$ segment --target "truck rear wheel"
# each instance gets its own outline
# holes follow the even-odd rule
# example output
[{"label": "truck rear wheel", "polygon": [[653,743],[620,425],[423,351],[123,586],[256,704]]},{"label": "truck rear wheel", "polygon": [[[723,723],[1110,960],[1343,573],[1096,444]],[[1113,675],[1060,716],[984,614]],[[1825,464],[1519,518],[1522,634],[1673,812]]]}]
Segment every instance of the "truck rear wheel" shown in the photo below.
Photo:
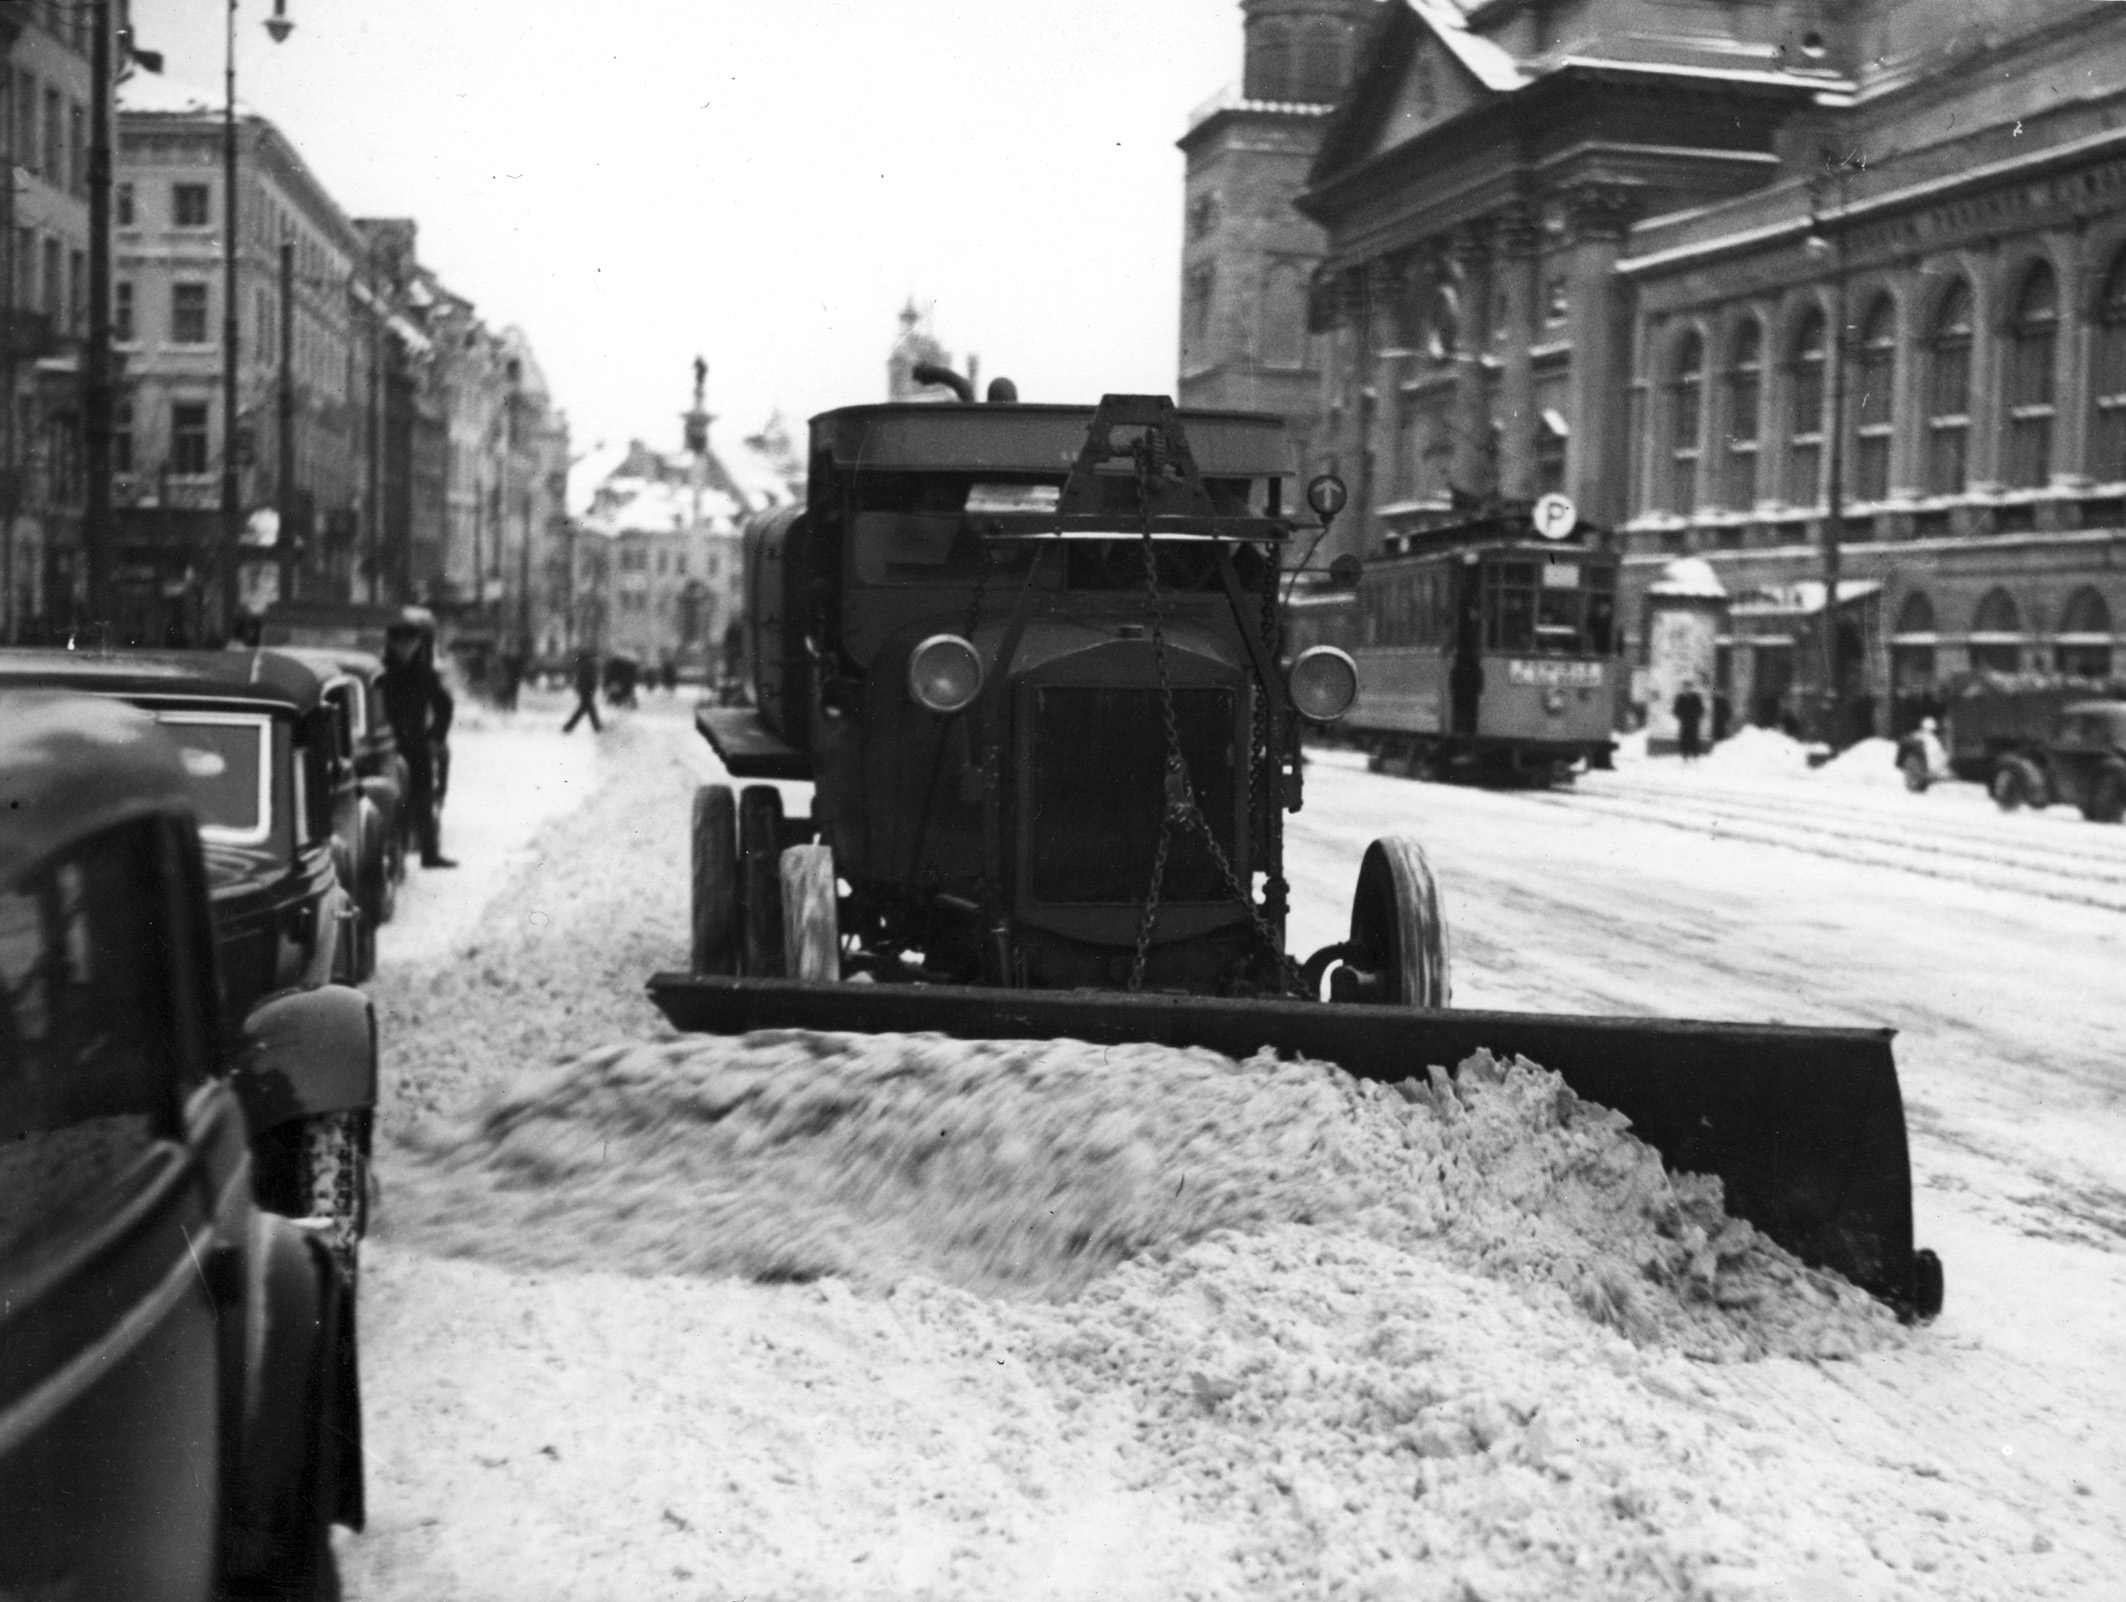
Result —
[{"label": "truck rear wheel", "polygon": [[784,974],[783,955],[784,936],[780,862],[782,849],[783,811],[780,791],[771,785],[748,785],[739,797],[737,839],[739,877],[738,892],[742,974],[755,977],[780,977]]},{"label": "truck rear wheel", "polygon": [[2116,824],[2126,817],[2126,775],[2115,770],[2097,775],[2082,811],[2086,819],[2093,822]]},{"label": "truck rear wheel", "polygon": [[737,802],[731,787],[719,784],[699,785],[693,800],[691,835],[692,894],[691,899],[691,971],[696,974],[732,974],[736,969],[739,953],[738,898]]},{"label": "truck rear wheel", "polygon": [[2008,760],[1997,767],[1989,783],[1989,793],[2002,811],[2014,811],[2024,805],[2028,797],[2025,775],[2017,763]]},{"label": "truck rear wheel", "polygon": [[1372,980],[1366,998],[1383,1004],[1432,1008],[1447,1007],[1451,996],[1449,940],[1441,897],[1421,846],[1408,837],[1392,836],[1372,841],[1362,861],[1352,908],[1351,945],[1365,954],[1347,960],[1347,966],[1371,963]]}]

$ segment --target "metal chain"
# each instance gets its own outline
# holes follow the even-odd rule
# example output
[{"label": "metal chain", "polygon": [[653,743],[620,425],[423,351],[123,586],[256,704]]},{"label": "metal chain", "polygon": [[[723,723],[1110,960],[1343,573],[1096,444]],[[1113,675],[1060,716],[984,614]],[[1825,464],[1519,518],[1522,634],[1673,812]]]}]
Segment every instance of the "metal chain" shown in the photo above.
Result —
[{"label": "metal chain", "polygon": [[1140,537],[1165,743],[1165,798],[1153,872],[1136,941],[1128,988],[1132,993],[1141,990],[1173,830],[1176,825],[1192,829],[1202,841],[1229,894],[1247,911],[1253,930],[1267,952],[1278,959],[1289,984],[1299,984],[1298,966],[1283,952],[1247,888],[1241,884],[1195,796],[1182,751],[1174,693],[1167,665],[1155,549],[1151,525],[1151,476],[1163,461],[1163,438],[1149,430],[1136,455],[1143,518]]}]

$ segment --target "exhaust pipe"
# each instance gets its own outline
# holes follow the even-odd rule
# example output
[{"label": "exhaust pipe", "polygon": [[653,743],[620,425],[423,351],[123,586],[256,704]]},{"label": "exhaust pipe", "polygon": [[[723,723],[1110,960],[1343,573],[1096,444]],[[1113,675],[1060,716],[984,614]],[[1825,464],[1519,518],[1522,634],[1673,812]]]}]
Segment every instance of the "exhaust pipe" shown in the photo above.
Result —
[{"label": "exhaust pipe", "polygon": [[912,367],[911,376],[919,385],[941,385],[951,388],[962,403],[972,403],[975,398],[971,381],[947,366],[928,362],[919,362]]}]

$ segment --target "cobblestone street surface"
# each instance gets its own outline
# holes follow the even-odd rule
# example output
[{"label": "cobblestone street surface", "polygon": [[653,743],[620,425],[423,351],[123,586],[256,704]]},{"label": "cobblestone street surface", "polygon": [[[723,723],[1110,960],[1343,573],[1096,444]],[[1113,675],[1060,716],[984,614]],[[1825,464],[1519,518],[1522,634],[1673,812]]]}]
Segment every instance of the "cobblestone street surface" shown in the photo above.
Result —
[{"label": "cobblestone street surface", "polygon": [[1315,763],[1291,840],[1295,947],[1337,937],[1364,840],[1395,828],[1424,839],[1447,893],[1459,1005],[1894,1024],[1914,1147],[1920,1239],[1946,1259],[1949,1303],[1935,1325],[1904,1332],[1832,1282],[1779,1268],[1590,1113],[1563,1120],[1522,1069],[1414,1103],[1303,1065],[1235,1067],[1192,1053],[976,1048],[785,1035],[725,1044],[673,1036],[642,997],[645,976],[684,960],[688,795],[714,768],[680,701],[652,697],[592,743],[535,697],[462,733],[447,832],[461,874],[416,877],[383,941],[382,1199],[363,1289],[371,1527],[340,1550],[352,1598],[730,1597],[2101,1598],[2126,1568],[2126,1366],[2116,1325],[2126,1213],[2119,1103],[2104,1074],[2122,925],[2104,887],[2126,861],[2115,832],[1819,775],[1631,764],[1554,795],[1456,790],[1367,774],[1333,753]]}]

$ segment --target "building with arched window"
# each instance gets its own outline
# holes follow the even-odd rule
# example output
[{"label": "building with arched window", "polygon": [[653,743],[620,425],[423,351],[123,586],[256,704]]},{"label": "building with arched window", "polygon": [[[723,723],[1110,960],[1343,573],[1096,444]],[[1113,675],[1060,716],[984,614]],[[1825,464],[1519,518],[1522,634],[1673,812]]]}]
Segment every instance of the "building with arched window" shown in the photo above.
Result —
[{"label": "building with arched window", "polygon": [[[1736,707],[1787,714],[1819,692],[1831,657],[1847,690],[1887,728],[1915,679],[1996,666],[2081,672],[2122,661],[2112,630],[2126,614],[2126,8],[2068,0],[1788,0],[1776,6],[1637,0],[1380,0],[1337,105],[1310,125],[1317,154],[1282,202],[1319,226],[1307,338],[1316,391],[1307,424],[1310,465],[1337,467],[1353,490],[1334,541],[1361,555],[1476,498],[1515,502],[1560,487],[1625,550],[1624,627],[1644,649],[1643,587],[1675,555],[1703,555],[1736,600],[1723,689]],[[1450,360],[1425,338],[1423,309],[1450,292],[1460,312]],[[1301,5],[1245,0],[1249,27]],[[1417,471],[1424,452],[1445,431],[1444,472]],[[1842,555],[1838,592],[1825,591],[1827,544]]]},{"label": "building with arched window", "polygon": [[[1309,331],[1309,295],[1324,244],[1320,229],[1292,208],[1333,106],[1355,68],[1366,36],[1383,7],[1378,0],[1243,0],[1244,56],[1241,89],[1221,93],[1198,108],[1179,144],[1186,161],[1178,397],[1184,405],[1265,410],[1285,415],[1303,439],[1311,432],[1320,382],[1319,346]],[[1382,459],[1383,489],[1414,474],[1413,450]]]}]

